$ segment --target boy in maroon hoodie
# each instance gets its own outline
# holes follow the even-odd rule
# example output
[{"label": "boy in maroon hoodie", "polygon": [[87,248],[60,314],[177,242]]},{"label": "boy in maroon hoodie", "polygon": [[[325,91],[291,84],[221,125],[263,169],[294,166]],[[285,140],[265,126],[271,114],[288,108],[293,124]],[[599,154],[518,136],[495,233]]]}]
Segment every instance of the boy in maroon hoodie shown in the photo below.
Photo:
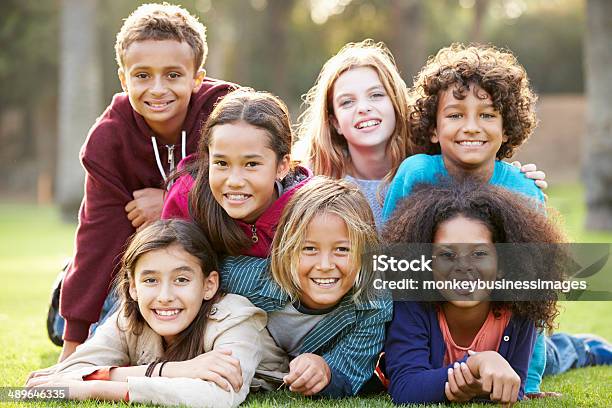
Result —
[{"label": "boy in maroon hoodie", "polygon": [[86,171],[85,192],[79,213],[79,224],[76,234],[74,259],[67,269],[60,296],[60,314],[65,318],[64,341],[60,361],[70,355],[88,336],[90,325],[98,320],[127,238],[138,228],[158,218],[161,212],[164,193],[164,182],[176,163],[196,150],[201,128],[217,100],[235,88],[233,84],[205,77],[205,72],[202,68],[207,52],[204,26],[184,9],[173,5],[147,4],[139,7],[126,19],[115,44],[119,78],[124,92],[114,96],[111,104],[91,128],[80,155],[82,164]]}]

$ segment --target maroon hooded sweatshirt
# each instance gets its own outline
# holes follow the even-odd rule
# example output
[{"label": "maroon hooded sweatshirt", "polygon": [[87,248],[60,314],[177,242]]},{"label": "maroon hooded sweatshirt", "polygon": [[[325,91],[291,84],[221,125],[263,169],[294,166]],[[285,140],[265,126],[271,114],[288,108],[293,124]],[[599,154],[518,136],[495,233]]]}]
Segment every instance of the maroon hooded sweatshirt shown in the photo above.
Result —
[{"label": "maroon hooded sweatshirt", "polygon": [[[81,162],[86,172],[84,199],[81,204],[75,242],[75,255],[63,283],[60,300],[60,313],[66,320],[64,340],[82,342],[87,338],[90,324],[98,321],[104,301],[109,291],[111,281],[117,271],[127,240],[135,231],[127,217],[124,207],[132,200],[133,191],[149,187],[163,189],[164,182],[152,142],[155,135],[142,117],[131,106],[126,93],[115,94],[110,105],[92,127],[80,152]],[[183,127],[186,134],[185,151],[187,155],[196,151],[202,127],[218,100],[238,86],[206,77],[198,93],[192,95]],[[168,155],[171,150],[157,139],[158,158],[167,176],[170,172]],[[178,163],[183,157],[180,135],[173,149],[174,163]]]}]

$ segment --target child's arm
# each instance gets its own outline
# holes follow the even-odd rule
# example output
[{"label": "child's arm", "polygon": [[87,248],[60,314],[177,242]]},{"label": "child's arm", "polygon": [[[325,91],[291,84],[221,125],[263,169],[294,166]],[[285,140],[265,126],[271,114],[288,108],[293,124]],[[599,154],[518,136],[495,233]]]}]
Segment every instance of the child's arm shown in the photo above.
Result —
[{"label": "child's arm", "polygon": [[46,370],[35,373],[28,378],[28,384],[31,378],[45,376],[61,376],[65,378],[80,379],[90,374],[103,367],[128,365],[130,361],[127,351],[128,347],[125,335],[117,326],[117,320],[120,312],[118,311],[109,317],[96,331],[93,337],[79,346],[75,352],[64,361],[53,366]]},{"label": "child's arm", "polygon": [[[265,329],[266,317],[264,312],[254,307],[244,299],[240,303],[232,305],[236,314],[221,316],[218,324],[214,327],[207,327],[214,333],[219,333],[214,340],[214,350],[231,349],[233,358],[239,359],[242,375],[240,388],[237,392],[232,388],[221,387],[214,382],[191,378],[167,378],[166,375],[172,375],[174,369],[178,369],[175,373],[181,375],[187,374],[179,370],[193,368],[190,362],[177,362],[168,367],[168,362],[163,369],[163,377],[128,377],[130,401],[166,405],[209,406],[238,406],[246,397],[249,391],[249,387],[257,366],[262,358],[262,345],[260,337]],[[166,372],[169,367],[170,371]]]},{"label": "child's arm", "polygon": [[318,395],[337,397],[342,397],[355,395],[367,380],[373,375],[376,362],[384,343],[385,331],[385,326],[392,316],[393,304],[390,299],[378,300],[378,308],[362,311],[356,310],[356,325],[354,329],[339,340],[330,351],[326,352],[322,356],[330,369],[331,375],[330,382]]},{"label": "child's arm", "polygon": [[434,340],[431,335],[431,317],[421,304],[414,302],[394,302],[394,317],[387,332],[387,340],[385,346],[385,352],[386,370],[390,381],[389,392],[394,402],[398,404],[411,403],[432,403],[445,401],[445,384],[448,378],[448,369],[453,367],[453,364],[436,368],[431,364],[432,354],[432,341],[443,341],[441,337]]},{"label": "child's arm", "polygon": [[117,131],[112,124],[106,124],[93,130],[81,153],[82,164],[86,170],[85,194],[79,213],[79,224],[76,234],[74,258],[63,282],[60,303],[60,313],[66,320],[64,339],[66,352],[62,353],[61,360],[65,359],[73,350],[68,346],[82,343],[87,339],[90,323],[98,321],[108,290],[118,255],[122,253],[125,242],[133,234],[134,230],[124,211],[125,205],[132,200],[132,196],[120,171],[109,158],[114,157],[122,146],[113,144],[115,139],[106,137],[108,133]]},{"label": "child's arm", "polygon": [[[232,357],[232,350],[215,349],[195,357],[189,360],[177,362],[173,362],[159,363],[153,370],[152,377],[160,376],[160,372],[164,377],[173,378],[185,377],[188,378],[197,378],[213,382],[228,392],[231,386],[237,393],[243,384],[243,380],[240,362],[237,358]],[[144,377],[148,366],[142,366],[120,367],[113,368],[110,372],[110,381],[127,381],[128,377]]]}]

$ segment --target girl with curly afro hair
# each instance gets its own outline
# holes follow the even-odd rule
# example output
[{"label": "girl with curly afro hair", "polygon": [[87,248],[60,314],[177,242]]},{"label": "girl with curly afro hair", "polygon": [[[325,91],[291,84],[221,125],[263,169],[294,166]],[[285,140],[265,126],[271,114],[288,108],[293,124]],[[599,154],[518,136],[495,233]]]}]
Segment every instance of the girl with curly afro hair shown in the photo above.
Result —
[{"label": "girl with curly afro hair", "polygon": [[[445,300],[436,302],[396,302],[393,320],[389,328],[386,346],[386,371],[390,381],[389,392],[396,403],[425,403],[451,401],[465,401],[482,397],[505,404],[512,404],[523,397],[528,368],[538,329],[552,329],[557,312],[555,291],[538,290],[538,300],[520,299],[520,295],[506,292],[503,297],[493,291],[489,296],[477,297],[463,292],[443,293]],[[535,208],[523,197],[497,187],[468,179],[458,183],[443,182],[436,185],[418,185],[411,196],[402,201],[382,232],[385,243],[432,243],[433,279],[474,279],[495,280],[502,277],[513,280],[518,278],[562,281],[564,268],[562,245],[518,245],[527,243],[554,244],[565,242],[565,236],[546,215]],[[513,243],[513,246],[494,246],[498,243]],[[519,252],[520,261],[511,257]],[[518,246],[520,251],[512,250]]]}]

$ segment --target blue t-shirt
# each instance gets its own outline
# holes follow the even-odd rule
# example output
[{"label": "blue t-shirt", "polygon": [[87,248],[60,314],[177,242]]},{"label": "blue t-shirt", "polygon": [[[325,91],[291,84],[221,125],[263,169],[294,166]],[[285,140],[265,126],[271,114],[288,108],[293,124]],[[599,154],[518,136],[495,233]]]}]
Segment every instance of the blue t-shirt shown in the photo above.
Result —
[{"label": "blue t-shirt", "polygon": [[[404,160],[400,166],[396,175],[391,183],[387,193],[383,209],[383,221],[388,220],[401,199],[410,195],[415,185],[422,183],[435,184],[442,178],[449,177],[449,173],[446,169],[441,155],[435,155],[417,154]],[[495,161],[495,167],[489,183],[503,187],[511,191],[520,193],[530,198],[536,199],[540,202],[544,203],[544,196],[540,189],[536,186],[533,180],[529,179],[517,168],[503,161]]]}]

